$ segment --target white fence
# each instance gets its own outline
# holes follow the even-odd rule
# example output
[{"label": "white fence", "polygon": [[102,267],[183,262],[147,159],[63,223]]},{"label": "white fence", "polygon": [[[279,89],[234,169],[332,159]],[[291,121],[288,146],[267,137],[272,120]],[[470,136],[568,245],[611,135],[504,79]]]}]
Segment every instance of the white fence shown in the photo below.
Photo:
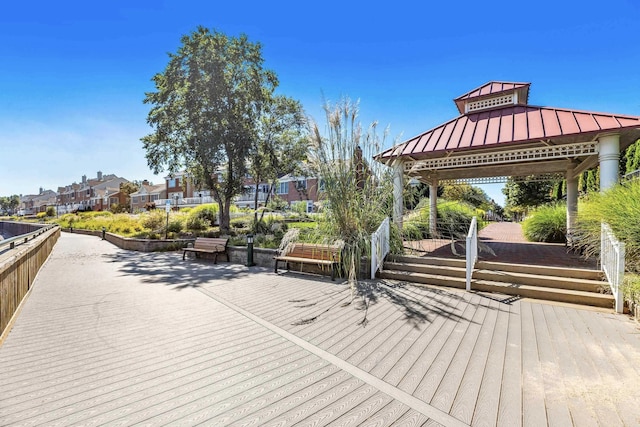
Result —
[{"label": "white fence", "polygon": [[379,228],[371,235],[371,279],[375,278],[375,275],[378,270],[382,271],[384,259],[389,252],[390,248],[390,224],[388,216],[381,224]]},{"label": "white fence", "polygon": [[466,238],[466,290],[469,291],[471,290],[471,280],[475,264],[478,258],[478,239],[477,218],[473,217],[471,222],[470,227],[468,234]]},{"label": "white fence", "polygon": [[622,286],[624,274],[625,262],[625,247],[624,243],[618,241],[607,223],[602,223],[601,228],[601,267],[607,279],[615,299],[615,310],[619,313],[623,313],[623,299]]}]

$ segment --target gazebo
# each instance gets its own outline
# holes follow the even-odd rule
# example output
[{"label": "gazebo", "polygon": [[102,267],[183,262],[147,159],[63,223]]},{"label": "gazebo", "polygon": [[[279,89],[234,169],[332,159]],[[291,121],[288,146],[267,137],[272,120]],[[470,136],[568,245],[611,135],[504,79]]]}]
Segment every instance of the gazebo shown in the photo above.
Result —
[{"label": "gazebo", "polygon": [[501,82],[491,81],[454,99],[459,116],[378,154],[375,159],[394,168],[394,221],[401,226],[403,210],[402,196],[403,174],[430,185],[430,230],[435,233],[436,225],[437,184],[448,181],[471,180],[476,183],[487,182],[498,182],[509,177],[536,177],[540,179],[567,179],[567,226],[569,234],[573,227],[578,201],[578,178],[581,173],[599,165],[601,192],[618,182],[620,153],[640,137],[640,117],[617,114],[582,111],[560,108],[528,105],[530,83]]}]

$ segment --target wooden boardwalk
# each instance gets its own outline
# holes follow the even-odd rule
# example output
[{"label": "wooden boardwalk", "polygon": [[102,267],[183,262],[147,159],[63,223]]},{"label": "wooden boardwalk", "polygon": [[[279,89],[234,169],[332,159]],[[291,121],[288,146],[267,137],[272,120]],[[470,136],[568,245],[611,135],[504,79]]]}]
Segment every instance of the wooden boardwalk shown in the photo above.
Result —
[{"label": "wooden boardwalk", "polygon": [[41,426],[143,425],[342,426],[356,425],[535,426],[545,425],[610,426],[640,426],[640,328],[623,315],[559,305],[550,305],[499,296],[374,281],[363,283],[354,300],[348,285],[320,277],[289,273],[275,275],[268,269],[197,260],[182,261],[180,253],[139,253],[122,251],[94,237],[64,234],[42,270],[16,324],[0,351],[0,425]]}]

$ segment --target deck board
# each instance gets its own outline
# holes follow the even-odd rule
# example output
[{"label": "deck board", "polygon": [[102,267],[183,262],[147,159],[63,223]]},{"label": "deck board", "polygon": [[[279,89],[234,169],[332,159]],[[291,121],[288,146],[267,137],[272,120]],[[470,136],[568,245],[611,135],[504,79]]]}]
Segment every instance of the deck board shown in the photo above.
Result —
[{"label": "deck board", "polygon": [[571,415],[572,423],[582,426],[599,426],[596,415],[588,404],[583,395],[576,386],[577,381],[580,377],[580,373],[573,355],[574,351],[567,351],[567,338],[565,334],[565,330],[559,325],[567,319],[559,319],[556,307],[548,305],[543,305],[542,308],[546,317],[552,344],[558,357],[558,367],[561,375],[557,376],[557,380],[562,380],[565,390],[565,396]]},{"label": "deck board", "polygon": [[550,333],[550,328],[543,310],[543,306],[539,304],[529,304],[532,312],[535,330],[538,353],[543,378],[544,396],[548,424],[563,426],[572,424],[572,420],[568,404],[567,395],[559,366],[559,358],[553,345]]},{"label": "deck board", "polygon": [[499,303],[496,301],[490,301],[483,321],[471,352],[468,356],[468,361],[463,374],[460,380],[452,403],[447,410],[450,414],[468,424],[471,424],[479,397],[484,374],[487,369],[487,364],[492,342],[492,338],[496,329],[496,323],[499,311]]},{"label": "deck board", "polygon": [[523,426],[539,426],[548,424],[547,413],[545,403],[544,375],[539,356],[539,338],[536,333],[543,326],[538,325],[537,329],[533,316],[531,304],[525,302],[521,307],[522,351],[522,360],[523,370],[522,374],[523,418]]},{"label": "deck board", "polygon": [[492,426],[496,425],[498,417],[498,410],[502,385],[501,378],[505,359],[509,314],[509,306],[502,307],[502,303],[495,303],[496,317],[490,346],[477,400],[475,406],[471,424],[475,426]]},{"label": "deck board", "polygon": [[[92,236],[63,235],[40,274],[19,318],[0,350],[0,424],[5,425],[188,425],[361,425],[365,426],[428,425],[518,426],[524,424],[575,425],[640,425],[640,410],[635,399],[640,393],[640,328],[624,316],[585,310],[561,304],[544,304],[510,297],[380,280],[364,281],[351,305],[351,290],[346,283],[298,273],[274,274],[268,269],[223,263],[192,262],[187,266],[173,253],[142,254],[122,251]],[[94,280],[86,282],[86,268],[96,272]]]},{"label": "deck board", "polygon": [[[471,296],[463,315],[453,326],[453,328],[441,345],[430,348],[425,353],[430,352],[429,356],[421,363],[417,365],[419,370],[425,372],[417,385],[413,394],[422,400],[435,404],[432,400],[437,389],[443,381],[450,379],[445,377],[452,361],[455,357],[463,342],[469,328],[472,324],[476,324],[484,316],[485,309],[475,310],[475,305],[480,301],[480,297],[475,294]],[[451,381],[456,381],[459,373],[455,373]]]},{"label": "deck board", "polygon": [[[478,342],[489,309],[482,303],[475,311],[474,315],[467,327],[463,337],[455,351],[449,357],[449,363],[440,382],[429,398],[430,404],[450,414],[454,400],[462,387],[473,393],[472,384],[474,380],[474,374],[481,374],[484,369],[484,363],[479,364],[474,372],[470,366],[475,353],[482,361],[490,340],[486,340],[485,350],[478,346]],[[470,422],[473,410],[467,401],[458,407],[467,410],[453,415],[467,423]],[[477,396],[473,397],[474,407]],[[459,416],[466,415],[466,417]]]},{"label": "deck board", "polygon": [[[564,320],[560,324],[565,330],[565,335],[567,339],[567,348],[571,348],[571,353],[574,357],[580,373],[579,377],[574,385],[577,391],[583,394],[585,401],[593,407],[600,425],[622,425],[623,423],[618,414],[618,410],[608,396],[611,392],[615,392],[619,385],[616,378],[611,377],[607,374],[608,368],[601,372],[599,368],[605,361],[594,360],[594,343],[588,338],[590,334],[583,321],[575,311],[560,307],[558,311]],[[600,400],[600,404],[593,405],[594,400]],[[596,353],[600,353],[601,349],[595,348]]]},{"label": "deck board", "polygon": [[522,372],[523,368],[522,347],[522,331],[521,324],[520,303],[515,303],[510,306],[510,311],[508,319],[507,334],[507,343],[505,351],[503,372],[501,378],[502,386],[500,392],[497,426],[513,427],[522,426]]}]

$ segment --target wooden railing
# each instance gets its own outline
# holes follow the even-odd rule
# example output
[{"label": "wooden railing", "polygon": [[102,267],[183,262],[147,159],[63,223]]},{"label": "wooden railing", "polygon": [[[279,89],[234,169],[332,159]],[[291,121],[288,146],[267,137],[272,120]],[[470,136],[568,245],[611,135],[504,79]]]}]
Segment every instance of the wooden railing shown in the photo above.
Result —
[{"label": "wooden railing", "polygon": [[60,227],[54,226],[32,239],[17,246],[13,249],[6,249],[0,253],[0,342],[1,344],[9,330],[8,326],[12,324],[24,298],[30,290],[37,273],[50,254],[60,234]]}]

